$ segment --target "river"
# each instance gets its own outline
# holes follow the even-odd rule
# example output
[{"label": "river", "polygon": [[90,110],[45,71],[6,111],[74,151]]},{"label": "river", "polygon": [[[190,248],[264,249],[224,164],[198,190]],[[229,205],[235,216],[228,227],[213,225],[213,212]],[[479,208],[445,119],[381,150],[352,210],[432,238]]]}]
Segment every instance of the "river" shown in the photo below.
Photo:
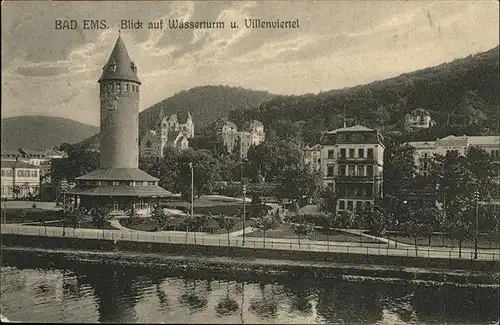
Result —
[{"label": "river", "polygon": [[245,278],[213,274],[200,270],[183,272],[127,266],[100,265],[80,263],[64,267],[53,265],[38,268],[30,267],[25,262],[15,265],[2,265],[1,270],[1,313],[12,321],[39,322],[116,322],[179,323],[284,323],[316,324],[320,323],[343,324],[497,324],[498,316],[499,294],[498,286],[461,286],[453,284],[426,283],[396,284],[388,281],[362,278],[338,280],[288,276],[272,277],[264,275]]}]

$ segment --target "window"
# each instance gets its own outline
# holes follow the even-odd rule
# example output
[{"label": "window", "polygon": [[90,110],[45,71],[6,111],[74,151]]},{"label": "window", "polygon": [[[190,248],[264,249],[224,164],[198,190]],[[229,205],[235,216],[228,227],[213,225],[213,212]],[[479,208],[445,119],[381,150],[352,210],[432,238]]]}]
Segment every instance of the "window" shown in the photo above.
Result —
[{"label": "window", "polygon": [[359,149],[358,150],[358,157],[360,158],[364,158],[364,150],[365,149],[361,148]]},{"label": "window", "polygon": [[349,149],[349,158],[354,158],[355,154],[355,149]]},{"label": "window", "polygon": [[122,91],[121,90],[121,84],[120,83],[116,83],[115,87],[115,91],[118,92]]},{"label": "window", "polygon": [[364,167],[363,165],[359,165],[358,167],[357,165],[357,176],[365,176],[364,171]]},{"label": "window", "polygon": [[38,177],[38,172],[36,170],[32,170],[31,173],[31,177]]},{"label": "window", "polygon": [[373,176],[373,165],[368,165],[366,166],[367,176]]},{"label": "window", "polygon": [[328,159],[333,159],[334,157],[334,150],[328,150]]},{"label": "window", "polygon": [[327,177],[333,177],[334,175],[334,165],[328,165],[327,168]]},{"label": "window", "polygon": [[371,184],[366,184],[365,190],[366,196],[372,196],[373,194],[373,188]]},{"label": "window", "polygon": [[341,200],[340,202],[339,200],[339,210],[345,210],[345,201]]},{"label": "window", "polygon": [[353,165],[349,165],[348,168],[348,175],[351,176],[355,176],[355,166]]},{"label": "window", "polygon": [[369,158],[373,158],[373,148],[368,148],[367,151],[367,157]]},{"label": "window", "polygon": [[1,172],[1,176],[4,177],[6,176],[6,170],[3,170],[2,168]]},{"label": "window", "polygon": [[347,201],[347,210],[352,211],[353,211],[353,201]]},{"label": "window", "polygon": [[346,149],[342,148],[341,150],[340,148],[340,157],[342,158],[346,158]]},{"label": "window", "polygon": [[339,175],[341,176],[345,176],[346,174],[346,167],[348,166],[344,165],[339,165],[338,167]]}]

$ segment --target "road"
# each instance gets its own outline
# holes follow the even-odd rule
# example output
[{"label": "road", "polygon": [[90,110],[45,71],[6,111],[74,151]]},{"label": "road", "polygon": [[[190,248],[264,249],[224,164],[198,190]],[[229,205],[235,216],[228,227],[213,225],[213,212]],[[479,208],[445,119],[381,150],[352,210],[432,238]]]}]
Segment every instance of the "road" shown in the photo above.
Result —
[{"label": "road", "polygon": [[[62,237],[64,232],[66,237],[89,238],[112,240],[182,244],[193,244],[213,246],[242,246],[242,237],[235,235],[228,240],[227,235],[212,235],[205,233],[190,233],[173,231],[169,232],[153,233],[126,229],[109,230],[99,229],[79,229],[45,226],[36,226],[4,224],[1,228],[1,234],[39,235],[43,236]],[[246,237],[244,246],[250,248],[267,248],[285,250],[292,250],[347,253],[371,255],[404,256],[417,256],[414,248],[409,246],[396,248],[383,245],[376,246],[356,243],[316,241],[304,239],[299,241],[290,239],[266,239],[265,247],[263,239]],[[454,248],[432,247],[418,248],[418,257],[424,257],[450,259],[459,259],[458,249]],[[478,254],[478,260],[499,260],[499,254],[498,250],[479,249]],[[474,250],[469,248],[462,248],[462,259],[472,260]]]}]

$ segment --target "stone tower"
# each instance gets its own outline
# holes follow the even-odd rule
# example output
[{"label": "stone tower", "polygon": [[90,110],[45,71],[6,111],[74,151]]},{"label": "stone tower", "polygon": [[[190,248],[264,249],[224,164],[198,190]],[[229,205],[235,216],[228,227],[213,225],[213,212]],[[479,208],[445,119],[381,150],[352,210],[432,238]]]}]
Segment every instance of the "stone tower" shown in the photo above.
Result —
[{"label": "stone tower", "polygon": [[138,123],[139,105],[139,91],[141,83],[137,76],[137,68],[129,56],[121,37],[119,36],[107,63],[103,68],[103,72],[99,80],[100,88],[100,127],[101,131],[100,144],[100,164],[101,168],[138,168],[138,133],[139,127]]},{"label": "stone tower", "polygon": [[138,155],[139,151],[138,142],[139,89],[141,84],[137,76],[137,68],[130,58],[120,35],[108,60],[98,81],[100,85],[100,168],[76,178],[77,185],[66,193],[75,198],[75,207],[80,202],[79,206],[89,209],[101,206],[108,210],[127,215],[149,215],[154,207],[161,204],[164,198],[171,197],[172,193],[158,186],[158,179],[146,173],[138,168]]}]

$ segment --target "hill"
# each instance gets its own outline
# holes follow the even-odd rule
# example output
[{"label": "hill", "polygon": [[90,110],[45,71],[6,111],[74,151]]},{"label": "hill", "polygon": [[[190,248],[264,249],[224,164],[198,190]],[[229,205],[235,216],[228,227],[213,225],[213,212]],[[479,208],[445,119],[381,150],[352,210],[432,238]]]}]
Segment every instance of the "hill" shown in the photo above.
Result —
[{"label": "hill", "polygon": [[[189,111],[193,117],[195,124],[195,132],[205,127],[214,122],[218,117],[227,117],[230,111],[236,108],[243,108],[247,109],[258,106],[276,96],[264,91],[258,91],[245,89],[240,87],[218,86],[202,86],[182,91],[146,109],[139,114],[139,133],[141,137],[145,133],[147,129],[153,127],[161,109],[168,115],[175,113],[181,118],[181,122],[183,122],[183,118]],[[98,145],[98,134],[83,143],[87,145]]]},{"label": "hill", "polygon": [[14,149],[21,148],[35,149],[52,148],[65,142],[70,143],[76,143],[91,136],[99,131],[99,127],[85,124],[72,120],[58,117],[40,116],[20,116],[1,119],[1,145],[2,149]]},{"label": "hill", "polygon": [[341,127],[346,116],[349,125],[358,123],[387,132],[404,130],[404,116],[416,108],[426,108],[438,125],[432,130],[426,130],[410,136],[415,137],[431,138],[455,133],[459,135],[463,134],[476,135],[498,134],[499,86],[499,46],[486,52],[473,55],[434,67],[400,75],[396,77],[350,88],[300,96],[278,96],[257,107],[245,110],[237,109],[230,112],[230,119],[237,122],[254,118],[263,122],[266,129],[282,137],[292,130],[299,130],[300,136],[307,144],[318,142],[320,132]]}]

